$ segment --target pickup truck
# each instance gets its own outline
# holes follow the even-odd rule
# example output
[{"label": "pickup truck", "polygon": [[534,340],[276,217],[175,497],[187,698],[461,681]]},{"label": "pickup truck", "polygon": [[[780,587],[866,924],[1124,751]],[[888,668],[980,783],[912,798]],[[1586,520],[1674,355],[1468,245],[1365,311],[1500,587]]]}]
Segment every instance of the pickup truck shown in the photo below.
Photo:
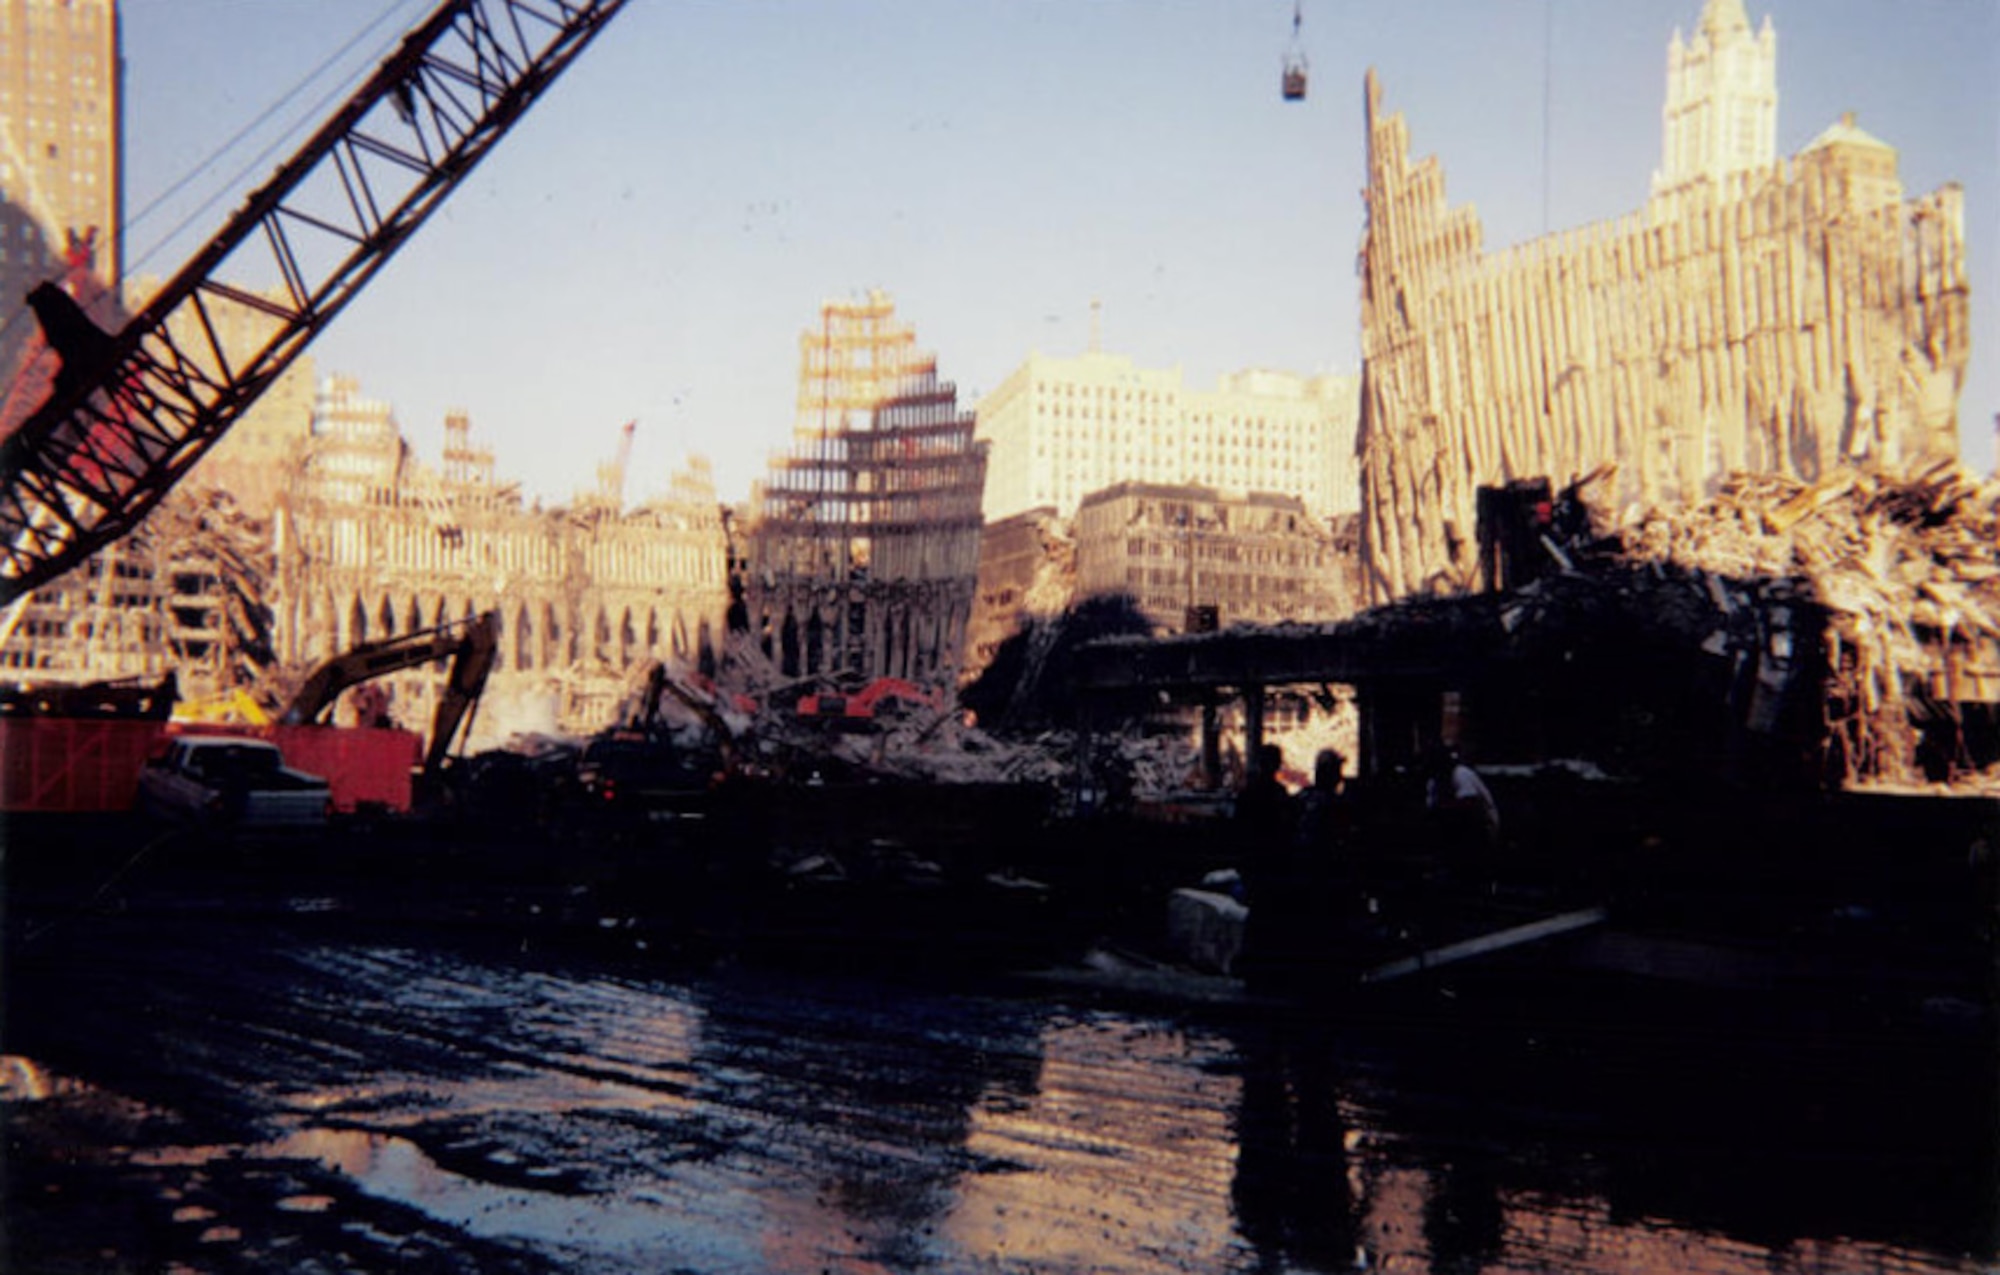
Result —
[{"label": "pickup truck", "polygon": [[331,802],[327,780],[285,767],[279,748],[266,741],[238,737],[190,735],[171,738],[165,753],[145,764],[138,781],[138,801],[141,812],[170,821],[231,830],[314,829],[326,826]]}]

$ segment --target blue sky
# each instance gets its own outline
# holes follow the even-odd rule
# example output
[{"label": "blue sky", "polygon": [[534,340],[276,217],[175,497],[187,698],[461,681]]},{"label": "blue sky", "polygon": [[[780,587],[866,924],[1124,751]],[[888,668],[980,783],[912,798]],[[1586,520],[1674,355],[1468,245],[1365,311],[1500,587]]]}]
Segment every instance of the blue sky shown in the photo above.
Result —
[{"label": "blue sky", "polygon": [[[1361,235],[1362,73],[1373,64],[1418,153],[1439,155],[1452,201],[1478,205],[1489,249],[1636,208],[1658,159],[1666,43],[1674,27],[1692,31],[1701,0],[1305,0],[1303,36],[1313,73],[1309,100],[1286,105],[1276,83],[1293,11],[1275,0],[855,0],[635,0],[312,350],[322,372],[353,372],[372,396],[389,399],[420,453],[436,458],[447,408],[466,407],[504,476],[553,501],[588,486],[626,419],[638,418],[628,496],[657,491],[687,452],[711,456],[724,498],[740,497],[790,435],[799,335],[825,301],[885,288],[970,406],[1032,351],[1078,353],[1088,341],[1092,298],[1102,300],[1104,346],[1149,366],[1181,366],[1196,386],[1242,366],[1349,372],[1358,366],[1356,255]],[[429,6],[420,0],[124,0],[130,269],[171,274],[290,149],[282,134],[339,80],[371,65]],[[2000,2],[1982,0],[1749,0],[1753,22],[1771,13],[1779,36],[1779,150],[1791,154],[1844,111],[1899,150],[1906,189],[1963,183],[1973,272],[1974,360],[1959,413],[1967,463],[1990,469],[1999,396]],[[261,127],[252,123],[378,18],[355,49]],[[211,163],[218,146],[248,127],[246,140]]]}]

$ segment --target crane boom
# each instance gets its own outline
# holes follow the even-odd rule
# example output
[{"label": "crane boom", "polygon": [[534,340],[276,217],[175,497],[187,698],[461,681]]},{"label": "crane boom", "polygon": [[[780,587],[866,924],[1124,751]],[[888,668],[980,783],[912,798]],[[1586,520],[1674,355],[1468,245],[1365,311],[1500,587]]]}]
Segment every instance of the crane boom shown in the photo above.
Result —
[{"label": "crane boom", "polygon": [[[146,306],[114,335],[97,328],[58,287],[44,284],[30,301],[63,365],[49,399],[0,444],[0,606],[65,572],[133,529],[386,262],[626,2],[622,0],[445,0]],[[249,358],[231,359],[212,314],[219,302],[250,307],[273,320],[273,335]],[[224,273],[237,280],[272,279],[268,295],[250,284],[224,282]]]}]

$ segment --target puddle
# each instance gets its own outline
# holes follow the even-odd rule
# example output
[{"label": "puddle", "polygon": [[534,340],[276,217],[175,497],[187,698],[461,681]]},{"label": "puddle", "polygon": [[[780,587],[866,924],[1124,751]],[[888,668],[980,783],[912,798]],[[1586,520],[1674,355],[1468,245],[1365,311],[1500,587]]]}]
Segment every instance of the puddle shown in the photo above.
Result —
[{"label": "puddle", "polygon": [[[1965,1184],[1994,1181],[1986,1147],[1928,1132],[1972,1102],[1928,1101],[1886,1134],[1867,1103],[1970,1092],[1925,1067],[1919,1081],[1846,1083],[1792,1065],[1793,1051],[1666,1054],[1620,1037],[1563,1054],[1504,1052],[1510,1037],[1482,1034],[1477,1052],[1294,1027],[931,992],[867,981],[726,970],[690,987],[579,967],[545,970],[396,948],[275,948],[283,960],[247,960],[241,937],[204,959],[163,960],[157,944],[135,949],[129,973],[53,1003],[91,1006],[69,1030],[89,1041],[105,1021],[145,1025],[143,1042],[97,1041],[114,1083],[157,1061],[174,1083],[139,1086],[152,1107],[56,1074],[25,1056],[0,1057],[0,1094],[62,1154],[84,1146],[146,1193],[149,1220],[172,1214],[180,1256],[201,1236],[203,1267],[311,1269],[320,1256],[370,1250],[382,1270],[442,1251],[471,1262],[492,1241],[560,1270],[901,1273],[977,1269],[1152,1272],[1353,1269],[1358,1251],[1373,1269],[1691,1270],[1715,1275],[1970,1272],[1993,1250],[1990,1203]],[[234,1099],[246,1141],[216,1145],[173,1105],[186,1092]],[[29,1186],[51,1217],[75,1216],[94,1178],[63,1171],[61,1196]]]},{"label": "puddle", "polygon": [[296,1195],[279,1200],[277,1206],[279,1210],[292,1213],[313,1214],[323,1213],[331,1209],[336,1202],[332,1197],[324,1195]]},{"label": "puddle", "polygon": [[[485,1183],[442,1168],[412,1141],[398,1136],[350,1130],[311,1129],[244,1151],[249,1158],[310,1160],[351,1180],[361,1191],[374,1198],[415,1208],[428,1216],[485,1239],[524,1240],[565,1248],[580,1246],[625,1260],[685,1263],[690,1253],[700,1253],[706,1262],[755,1268],[753,1240],[737,1252],[692,1224],[683,1202],[671,1203],[659,1196],[581,1196]],[[322,1211],[326,1197],[304,1196],[292,1211]],[[552,1165],[536,1176],[560,1174],[563,1170]],[[504,1151],[501,1155],[516,1163],[520,1158]]]}]

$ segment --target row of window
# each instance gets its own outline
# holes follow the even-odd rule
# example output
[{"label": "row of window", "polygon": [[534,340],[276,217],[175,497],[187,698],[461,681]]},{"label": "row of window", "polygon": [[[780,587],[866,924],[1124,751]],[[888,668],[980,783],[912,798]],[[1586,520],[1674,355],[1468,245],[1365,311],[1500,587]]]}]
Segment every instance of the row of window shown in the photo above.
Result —
[{"label": "row of window", "polygon": [[[1308,592],[1311,581],[1297,576],[1254,575],[1241,573],[1217,573],[1201,572],[1193,583],[1192,590],[1198,597],[1243,599],[1271,595],[1287,596]],[[1125,584],[1135,591],[1146,586],[1157,588],[1175,585],[1188,586],[1187,572],[1174,568],[1134,568],[1125,571]]]},{"label": "row of window", "polygon": [[1083,398],[1147,404],[1165,404],[1173,401],[1176,396],[1163,392],[1125,389],[1121,390],[1099,386],[1079,386],[1075,384],[1054,385],[1043,383],[1036,386],[1036,392],[1039,397],[1058,397],[1068,399]]}]

